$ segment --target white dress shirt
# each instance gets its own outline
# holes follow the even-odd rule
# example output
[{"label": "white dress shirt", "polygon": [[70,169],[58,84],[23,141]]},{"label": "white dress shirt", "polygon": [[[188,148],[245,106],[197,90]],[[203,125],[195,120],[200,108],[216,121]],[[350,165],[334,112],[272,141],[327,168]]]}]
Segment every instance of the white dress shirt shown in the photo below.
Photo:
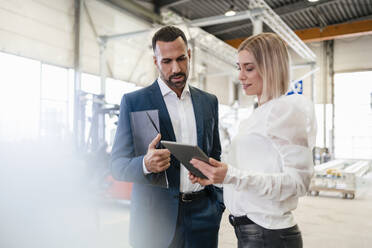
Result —
[{"label": "white dress shirt", "polygon": [[315,143],[316,131],[316,122],[312,103],[303,96],[299,95],[290,95],[271,100],[257,108],[249,118],[241,123],[238,133],[232,142],[230,151],[227,157],[228,169],[224,182],[224,201],[231,214],[235,216],[246,216],[259,225],[268,229],[278,229],[291,227],[296,224],[291,211],[297,207],[298,198],[306,193],[313,173],[312,149]]},{"label": "white dress shirt", "polygon": [[[197,134],[196,123],[192,101],[190,91],[187,82],[179,99],[176,94],[173,90],[169,88],[167,84],[159,77],[157,80],[164,100],[170,117],[177,143],[189,144],[192,145],[197,145]],[[180,168],[180,192],[187,193],[202,190],[203,186],[196,184],[192,184],[188,178],[188,171],[181,163]],[[149,174],[143,162],[144,172],[145,174]]]}]

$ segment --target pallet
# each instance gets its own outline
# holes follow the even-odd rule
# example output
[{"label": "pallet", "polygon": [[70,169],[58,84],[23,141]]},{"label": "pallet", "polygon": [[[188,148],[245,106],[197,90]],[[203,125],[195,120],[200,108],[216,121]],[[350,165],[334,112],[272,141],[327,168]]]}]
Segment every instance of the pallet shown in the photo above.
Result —
[{"label": "pallet", "polygon": [[343,199],[355,199],[355,190],[356,186],[355,181],[355,175],[352,173],[337,172],[335,173],[315,173],[311,181],[309,189],[309,194],[313,196],[318,196],[320,192],[324,191],[333,192],[337,192],[341,193]]}]

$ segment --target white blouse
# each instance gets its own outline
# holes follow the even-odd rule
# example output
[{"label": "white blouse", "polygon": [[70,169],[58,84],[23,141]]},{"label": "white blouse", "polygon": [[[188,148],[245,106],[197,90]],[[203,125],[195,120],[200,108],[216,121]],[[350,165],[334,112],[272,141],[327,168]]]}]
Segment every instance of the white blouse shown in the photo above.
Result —
[{"label": "white blouse", "polygon": [[257,108],[249,118],[241,123],[237,135],[232,141],[231,148],[227,157],[228,169],[224,182],[224,201],[231,214],[235,216],[241,216],[245,215],[257,224],[268,229],[279,229],[291,227],[296,224],[291,211],[297,207],[298,198],[306,193],[313,173],[312,149],[315,143],[316,133],[316,122],[313,104],[302,95],[290,95],[271,100]]}]

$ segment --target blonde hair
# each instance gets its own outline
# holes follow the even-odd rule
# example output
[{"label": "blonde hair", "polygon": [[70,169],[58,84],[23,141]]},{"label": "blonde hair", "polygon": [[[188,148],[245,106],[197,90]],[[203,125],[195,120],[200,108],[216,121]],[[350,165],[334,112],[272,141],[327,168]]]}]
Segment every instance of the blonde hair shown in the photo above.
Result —
[{"label": "blonde hair", "polygon": [[263,88],[260,103],[263,103],[275,98],[279,97],[287,92],[290,78],[289,63],[289,56],[286,44],[277,34],[271,33],[260,33],[260,34],[252,36],[244,40],[240,45],[238,49],[238,52],[245,50],[249,51],[254,57],[256,61],[257,70],[263,81]]}]

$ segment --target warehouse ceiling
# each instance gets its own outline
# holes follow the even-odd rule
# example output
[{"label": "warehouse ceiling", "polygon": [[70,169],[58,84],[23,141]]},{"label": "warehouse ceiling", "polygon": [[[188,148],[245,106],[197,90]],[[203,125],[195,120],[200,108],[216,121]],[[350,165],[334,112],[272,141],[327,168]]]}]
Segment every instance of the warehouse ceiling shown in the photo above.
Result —
[{"label": "warehouse ceiling", "polygon": [[[372,0],[320,0],[316,2],[310,2],[307,0],[266,0],[265,2],[271,7],[292,30],[301,30],[313,28],[319,28],[321,30],[328,26],[366,20],[372,20]],[[236,12],[249,10],[249,0],[135,0],[139,3],[152,3],[156,12],[162,9],[168,9],[188,19],[193,20],[208,17],[222,15],[232,6]],[[252,34],[252,25],[251,20],[248,19],[239,21],[202,27],[204,30],[214,35],[223,40],[230,40],[247,37]],[[264,24],[264,31],[271,31],[269,27]]]}]

